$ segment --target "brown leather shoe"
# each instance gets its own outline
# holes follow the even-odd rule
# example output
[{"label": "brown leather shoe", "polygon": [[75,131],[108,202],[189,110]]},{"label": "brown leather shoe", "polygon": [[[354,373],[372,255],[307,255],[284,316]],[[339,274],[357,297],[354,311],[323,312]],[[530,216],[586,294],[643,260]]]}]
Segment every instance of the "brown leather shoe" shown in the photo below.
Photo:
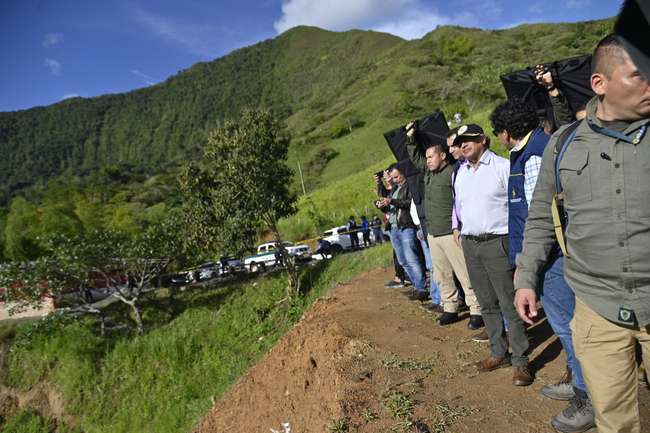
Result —
[{"label": "brown leather shoe", "polygon": [[512,383],[516,386],[527,386],[533,383],[533,377],[528,368],[528,366],[513,366],[513,379]]},{"label": "brown leather shoe", "polygon": [[475,365],[479,372],[485,372],[492,371],[497,369],[511,366],[511,363],[510,359],[506,357],[502,358],[498,358],[491,356],[475,363]]}]

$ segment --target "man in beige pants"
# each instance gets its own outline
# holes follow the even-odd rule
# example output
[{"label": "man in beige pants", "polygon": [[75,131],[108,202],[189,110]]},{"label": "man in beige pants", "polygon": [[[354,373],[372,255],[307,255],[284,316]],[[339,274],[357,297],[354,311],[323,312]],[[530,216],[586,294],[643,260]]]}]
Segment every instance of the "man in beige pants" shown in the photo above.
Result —
[{"label": "man in beige pants", "polygon": [[593,55],[591,85],[596,95],[586,106],[587,118],[575,126],[571,134],[565,134],[566,128],[562,128],[553,135],[543,155],[540,174],[532,200],[525,230],[523,251],[518,255],[515,282],[517,289],[516,307],[523,320],[530,322],[537,316],[534,293],[549,252],[556,242],[551,206],[553,200],[562,197],[566,221],[564,234],[559,233],[566,242],[565,279],[576,295],[576,307],[571,325],[574,348],[592,401],[598,433],[639,433],[638,387],[635,351],[637,342],[641,345],[646,369],[650,370],[650,235],[650,135],[647,131],[650,121],[650,83],[641,75],[618,37],[610,35],[599,43]]},{"label": "man in beige pants", "polygon": [[449,163],[449,152],[445,139],[441,138],[440,142],[426,149],[423,156],[416,143],[416,132],[414,123],[410,123],[406,126],[407,132],[407,148],[413,164],[425,173],[425,183],[424,204],[426,216],[426,229],[433,267],[433,277],[440,288],[444,312],[438,317],[438,323],[443,326],[458,321],[458,293],[453,276],[455,272],[463,288],[470,311],[470,317],[468,328],[475,330],[484,326],[479,304],[472,290],[462,249],[455,243],[452,235],[451,218],[453,205],[452,186],[451,180],[453,168]]}]

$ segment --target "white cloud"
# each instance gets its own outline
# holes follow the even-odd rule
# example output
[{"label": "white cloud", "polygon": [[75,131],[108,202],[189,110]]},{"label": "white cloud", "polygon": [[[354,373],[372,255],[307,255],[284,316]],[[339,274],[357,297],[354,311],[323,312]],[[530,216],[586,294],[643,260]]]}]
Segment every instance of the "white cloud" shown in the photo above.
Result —
[{"label": "white cloud", "polygon": [[342,31],[354,28],[368,29],[390,33],[406,39],[418,38],[435,29],[438,25],[456,22],[456,19],[440,15],[436,10],[419,0],[331,0],[326,2],[315,0],[284,0],[282,4],[282,17],[273,24],[277,32],[281,33],[293,27],[300,25],[310,25],[336,31]]},{"label": "white cloud", "polygon": [[58,61],[54,59],[45,58],[44,62],[44,66],[48,67],[50,69],[50,73],[55,76],[60,76],[62,73],[62,64]]},{"label": "white cloud", "polygon": [[47,48],[58,44],[63,42],[64,40],[64,34],[62,33],[56,32],[52,32],[44,35],[43,42],[42,40],[42,45]]},{"label": "white cloud", "polygon": [[152,77],[140,71],[135,69],[130,69],[129,72],[143,79],[144,83],[148,85],[152,85],[156,84],[155,79]]},{"label": "white cloud", "polygon": [[62,98],[61,99],[63,100],[78,97],[80,97],[80,95],[76,93],[66,93],[68,94],[64,94]]},{"label": "white cloud", "polygon": [[157,37],[169,42],[177,44],[183,47],[191,53],[206,58],[212,58],[218,55],[220,51],[219,43],[223,36],[226,29],[192,23],[165,17],[134,7],[132,12],[135,19],[150,32]]}]

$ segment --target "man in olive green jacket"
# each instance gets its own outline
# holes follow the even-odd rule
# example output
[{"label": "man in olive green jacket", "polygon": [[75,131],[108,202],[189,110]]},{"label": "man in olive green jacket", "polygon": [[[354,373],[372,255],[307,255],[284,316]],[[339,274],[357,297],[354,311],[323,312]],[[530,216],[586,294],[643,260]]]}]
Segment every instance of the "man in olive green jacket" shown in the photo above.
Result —
[{"label": "man in olive green jacket", "polygon": [[558,160],[556,145],[565,128],[560,129],[551,139],[543,156],[541,169],[526,225],[523,250],[517,258],[515,305],[522,320],[531,323],[537,315],[535,290],[549,254],[556,241],[550,203],[556,193],[563,191],[567,222],[565,236],[568,255],[565,259],[565,278],[576,294],[576,306],[571,326],[576,353],[581,365],[596,417],[599,433],[627,432],[638,433],[640,429],[637,395],[638,382],[636,373],[635,348],[637,341],[642,347],[646,371],[650,371],[650,213],[650,133],[646,133],[650,119],[650,83],[642,77],[617,37],[609,36],[601,41],[595,51],[592,66],[591,86],[597,96],[588,103],[586,119],[579,124],[562,157]]},{"label": "man in olive green jacket", "polygon": [[424,188],[424,205],[426,217],[426,230],[433,268],[433,278],[440,288],[443,302],[444,313],[438,318],[439,325],[446,325],[458,321],[458,293],[453,276],[455,272],[463,288],[467,305],[470,307],[470,320],[468,324],[469,329],[478,329],[484,325],[481,315],[480,307],[472,289],[462,249],[453,241],[451,218],[453,206],[452,185],[452,178],[453,168],[449,163],[449,151],[444,141],[426,149],[424,157],[415,140],[415,123],[410,123],[406,126],[407,132],[407,147],[411,159],[415,166],[425,173]]}]

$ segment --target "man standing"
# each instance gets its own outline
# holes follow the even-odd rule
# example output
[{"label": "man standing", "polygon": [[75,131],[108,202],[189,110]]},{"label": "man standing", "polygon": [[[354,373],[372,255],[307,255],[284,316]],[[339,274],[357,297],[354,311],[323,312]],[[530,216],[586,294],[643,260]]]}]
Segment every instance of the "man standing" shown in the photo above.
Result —
[{"label": "man standing", "polygon": [[350,216],[346,226],[347,231],[349,234],[351,249],[354,250],[358,249],[359,247],[358,233],[357,226],[354,216]]},{"label": "man standing", "polygon": [[383,243],[383,233],[381,229],[382,224],[381,221],[378,216],[375,215],[370,223],[370,227],[371,227],[374,238],[374,243],[377,244]]},{"label": "man standing", "polygon": [[391,242],[399,263],[403,266],[413,286],[414,295],[425,299],[429,297],[426,288],[426,278],[419,259],[415,226],[410,215],[411,198],[406,179],[395,164],[389,168],[389,175],[393,182],[393,188],[390,197],[381,198],[377,202],[378,208],[387,210],[391,227],[390,234]]},{"label": "man standing", "polygon": [[[462,151],[468,163],[459,169],[455,185],[457,193],[456,198],[462,207],[462,222],[461,233],[462,245],[472,286],[478,299],[490,342],[491,355],[476,363],[478,370],[484,372],[513,365],[513,384],[517,386],[531,385],[533,378],[528,369],[527,353],[529,344],[523,323],[517,315],[513,304],[514,298],[513,274],[514,268],[508,259],[508,192],[509,162],[489,150],[489,141],[481,127],[475,124],[459,127],[455,143],[462,143]],[[507,337],[504,331],[503,317],[509,322]],[[512,351],[512,356],[508,352],[508,345]]]},{"label": "man standing", "polygon": [[438,323],[443,326],[458,321],[458,293],[453,276],[455,272],[465,292],[467,302],[470,308],[470,319],[467,327],[474,330],[484,326],[480,308],[472,289],[462,249],[453,242],[451,221],[453,204],[452,187],[452,175],[453,167],[450,163],[451,159],[446,143],[443,141],[427,148],[423,156],[415,141],[416,133],[414,122],[407,124],[407,147],[411,160],[415,166],[425,173],[424,186],[424,203],[426,218],[426,229],[433,271],[432,277],[440,289],[443,303],[443,312],[438,319]]},{"label": "man standing", "polygon": [[[538,118],[533,108],[519,100],[511,99],[497,106],[490,116],[495,135],[510,152],[509,205],[509,260],[514,266],[516,257],[521,251],[524,234],[524,228],[533,194],[538,178],[543,153],[550,138],[539,125]],[[571,400],[569,407],[551,420],[554,427],[563,432],[585,431],[595,426],[593,413],[579,363],[574,352],[569,324],[574,312],[575,297],[573,292],[566,282],[563,275],[563,258],[558,248],[554,248],[543,271],[543,283],[538,292],[549,323],[563,346],[567,359],[567,373],[560,383],[543,386],[542,394],[555,400]]]},{"label": "man standing", "polygon": [[368,221],[366,216],[365,215],[361,217],[361,231],[363,239],[364,245],[364,247],[369,247],[370,245],[370,225]]},{"label": "man standing", "polygon": [[556,241],[551,205],[554,199],[563,199],[565,230],[562,236],[566,243],[565,277],[577,297],[571,326],[574,347],[580,362],[595,414],[596,424],[600,433],[640,432],[635,351],[637,342],[642,346],[646,370],[650,370],[650,232],[650,136],[646,133],[650,117],[650,86],[633,63],[618,37],[612,35],[603,39],[597,46],[592,59],[591,85],[596,95],[587,105],[587,116],[569,136],[564,136],[566,127],[554,134],[543,156],[541,172],[531,205],[525,232],[523,250],[517,259],[517,310],[527,323],[537,316],[535,290],[538,286],[538,277]]}]

